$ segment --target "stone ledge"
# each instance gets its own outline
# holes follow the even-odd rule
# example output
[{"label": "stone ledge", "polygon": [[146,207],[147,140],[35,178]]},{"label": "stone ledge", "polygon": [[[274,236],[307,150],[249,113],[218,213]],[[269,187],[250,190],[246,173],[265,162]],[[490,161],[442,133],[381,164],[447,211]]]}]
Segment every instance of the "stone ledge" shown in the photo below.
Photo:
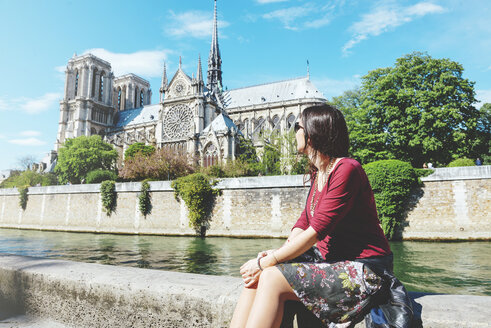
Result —
[{"label": "stone ledge", "polygon": [[491,179],[491,165],[484,166],[479,166],[459,167],[437,168],[433,169],[435,172],[430,175],[426,177],[421,178],[421,181],[425,182],[442,181],[464,180],[477,179]]},{"label": "stone ledge", "polygon": [[[14,318],[24,314],[42,320],[51,320],[62,325],[80,327],[227,327],[240,293],[241,279],[230,277],[202,275],[84,263],[0,254],[0,308]],[[483,296],[448,295],[432,295],[412,292],[416,305],[416,310],[422,314],[424,328],[457,327],[489,327],[488,321],[491,316],[491,297]],[[356,327],[364,327],[361,323]]]}]

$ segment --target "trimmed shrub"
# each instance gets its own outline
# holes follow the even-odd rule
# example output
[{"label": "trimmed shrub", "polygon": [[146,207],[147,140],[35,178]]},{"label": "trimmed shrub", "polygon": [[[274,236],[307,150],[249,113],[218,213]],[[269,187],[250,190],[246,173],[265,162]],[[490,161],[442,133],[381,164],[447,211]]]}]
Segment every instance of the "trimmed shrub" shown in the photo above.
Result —
[{"label": "trimmed shrub", "polygon": [[145,181],[142,181],[141,186],[140,193],[138,197],[139,201],[139,209],[142,214],[142,215],[146,216],[151,213],[151,207],[152,209],[151,200],[150,189],[150,185],[147,180],[143,180]]},{"label": "trimmed shrub", "polygon": [[428,169],[414,168],[414,171],[417,177],[420,178],[428,176],[434,173],[436,171],[432,169]]},{"label": "trimmed shrub", "polygon": [[216,182],[211,183],[209,178],[205,175],[201,173],[197,173],[176,179],[171,185],[175,192],[175,197],[178,202],[182,197],[189,211],[190,227],[194,229],[200,235],[204,237],[209,226],[209,221],[215,202],[216,196],[220,194],[220,191],[213,189],[213,185],[216,185]]},{"label": "trimmed shrub", "polygon": [[454,160],[447,165],[447,167],[459,167],[470,166],[474,166],[475,164],[473,160],[472,159],[464,158],[460,158]]},{"label": "trimmed shrub", "polygon": [[418,181],[415,171],[409,163],[397,160],[382,160],[366,164],[364,167],[373,190],[380,221],[385,234],[389,239],[393,239],[395,232],[403,217],[405,210],[406,203],[411,193],[411,189],[417,185]]},{"label": "trimmed shrub", "polygon": [[108,216],[116,209],[117,194],[115,190],[115,183],[114,181],[106,180],[101,183],[100,189],[102,201],[103,210],[105,211]]},{"label": "trimmed shrub", "polygon": [[98,169],[96,170],[90,171],[87,175],[86,179],[86,183],[90,184],[93,183],[100,183],[106,180],[109,180],[116,181],[118,177],[116,173],[112,171],[108,170]]}]

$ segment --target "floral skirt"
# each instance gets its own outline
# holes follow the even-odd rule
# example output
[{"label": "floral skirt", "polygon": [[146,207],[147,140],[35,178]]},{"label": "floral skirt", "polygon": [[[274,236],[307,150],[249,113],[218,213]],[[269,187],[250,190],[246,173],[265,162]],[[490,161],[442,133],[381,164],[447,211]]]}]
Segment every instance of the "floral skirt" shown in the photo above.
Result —
[{"label": "floral skirt", "polygon": [[277,266],[289,283],[296,295],[304,305],[310,311],[328,327],[349,327],[361,320],[371,303],[372,295],[382,287],[382,279],[362,263],[354,261],[344,261],[332,263],[308,261],[303,261],[312,259],[308,256],[300,257],[290,262],[278,264]]}]

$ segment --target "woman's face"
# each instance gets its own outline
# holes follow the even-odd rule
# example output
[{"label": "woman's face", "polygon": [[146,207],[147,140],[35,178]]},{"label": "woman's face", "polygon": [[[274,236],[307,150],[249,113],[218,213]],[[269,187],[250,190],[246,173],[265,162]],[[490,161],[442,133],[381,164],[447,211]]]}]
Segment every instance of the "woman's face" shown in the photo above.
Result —
[{"label": "woman's face", "polygon": [[297,147],[297,151],[300,153],[306,154],[305,134],[304,126],[302,120],[299,120],[301,121],[295,123],[296,137]]}]

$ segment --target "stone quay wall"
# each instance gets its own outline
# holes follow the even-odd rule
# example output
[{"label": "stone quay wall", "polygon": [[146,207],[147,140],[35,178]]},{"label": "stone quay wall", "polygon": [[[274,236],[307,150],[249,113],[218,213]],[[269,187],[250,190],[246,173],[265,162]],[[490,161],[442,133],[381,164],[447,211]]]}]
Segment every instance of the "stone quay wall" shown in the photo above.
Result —
[{"label": "stone quay wall", "polygon": [[[19,194],[17,189],[0,189],[0,227],[11,228],[68,231],[137,234],[192,235],[196,232],[189,227],[186,204],[175,200],[173,191],[168,181],[151,182],[152,213],[144,217],[138,210],[138,197],[141,183],[116,183],[117,203],[116,211],[109,216],[103,211],[99,184],[38,187],[29,187],[27,207],[23,211],[19,205]],[[422,179],[424,186],[415,192],[412,207],[404,220],[402,235],[404,239],[491,239],[491,166],[436,169],[434,174]],[[216,186],[223,191],[216,201],[207,235],[212,236],[260,237],[286,237],[303,209],[309,186],[304,186],[303,176],[275,176],[224,179]]]},{"label": "stone quay wall", "polygon": [[[30,316],[34,322],[51,321],[49,327],[204,327],[216,328],[228,327],[242,288],[242,280],[238,278],[173,272],[56,260],[0,254],[0,326],[3,327],[2,322],[13,323],[16,317],[23,315]],[[468,328],[489,327],[491,296],[441,295],[410,293],[416,315],[421,318],[424,328],[464,327]],[[358,323],[355,328],[365,327],[364,323]],[[301,321],[294,326],[305,328]],[[292,327],[290,323],[285,321],[284,327]],[[291,317],[288,308],[286,308],[286,316]],[[34,324],[24,327],[40,327]],[[308,328],[316,328],[309,324]]]}]

